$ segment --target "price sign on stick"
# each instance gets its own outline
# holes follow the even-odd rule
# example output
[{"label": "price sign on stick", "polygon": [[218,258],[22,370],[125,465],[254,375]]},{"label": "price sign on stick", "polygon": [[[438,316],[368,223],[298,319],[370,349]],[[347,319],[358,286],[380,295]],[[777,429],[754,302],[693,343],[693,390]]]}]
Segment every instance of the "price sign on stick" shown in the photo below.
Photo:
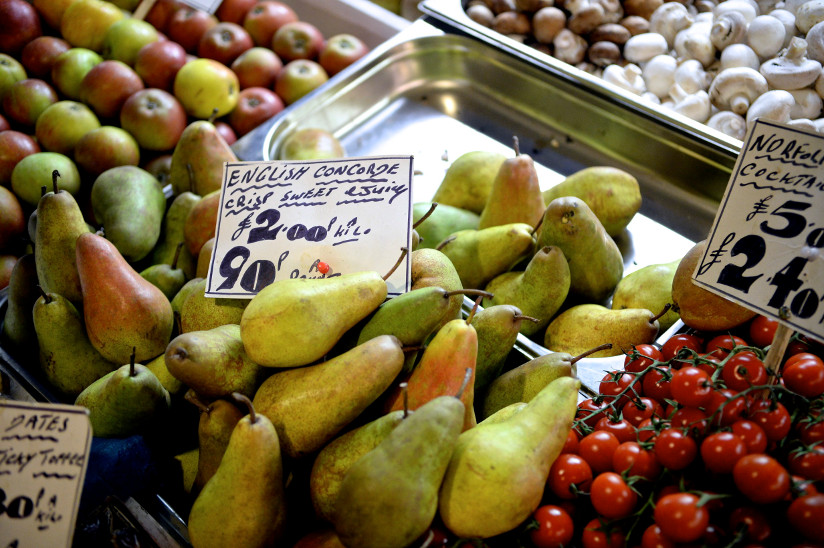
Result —
[{"label": "price sign on stick", "polygon": [[[406,248],[411,246],[412,205],[411,200],[412,156],[372,157],[317,161],[277,161],[225,163],[216,235],[207,281],[206,297],[251,298],[264,287],[279,279],[327,277],[366,270],[388,273]],[[403,262],[387,280],[389,296],[396,296],[410,289],[410,263],[408,253]]]},{"label": "price sign on stick", "polygon": [[0,547],[12,546],[20,548],[50,546],[71,546],[92,436],[87,410],[81,407],[58,404],[39,404],[0,400]]},{"label": "price sign on stick", "polygon": [[745,141],[708,237],[705,253],[692,277],[698,285],[765,315],[778,319],[799,332],[819,340],[824,340],[824,136],[806,132],[771,122],[757,120]]}]

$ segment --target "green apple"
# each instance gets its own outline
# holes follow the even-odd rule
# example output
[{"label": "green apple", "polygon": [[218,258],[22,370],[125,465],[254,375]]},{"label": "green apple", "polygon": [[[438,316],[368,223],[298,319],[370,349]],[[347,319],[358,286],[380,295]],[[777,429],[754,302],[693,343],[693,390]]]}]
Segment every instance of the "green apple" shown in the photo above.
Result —
[{"label": "green apple", "polygon": [[74,158],[76,163],[83,171],[95,176],[111,168],[123,165],[129,165],[138,166],[140,159],[140,148],[134,137],[124,129],[114,126],[102,126],[87,133],[75,145]]},{"label": "green apple", "polygon": [[3,98],[7,90],[16,82],[25,79],[27,76],[24,66],[15,58],[5,53],[0,53],[0,101]]},{"label": "green apple", "polygon": [[68,155],[72,155],[76,144],[86,133],[101,126],[100,122],[97,116],[89,107],[82,103],[68,100],[63,100],[55,103],[46,108],[38,118],[35,127],[35,135],[41,147],[47,151],[62,153]]},{"label": "green apple", "polygon": [[183,65],[176,74],[173,86],[174,95],[181,103],[188,114],[193,117],[200,119],[208,119],[213,116],[220,117],[232,111],[238,103],[240,86],[237,76],[229,67],[217,61],[206,58],[197,58]]},{"label": "green apple", "polygon": [[145,45],[159,40],[160,36],[157,30],[149,23],[143,20],[126,18],[115,22],[108,28],[104,37],[102,48],[102,54],[104,58],[121,61],[132,67],[134,66],[138,51]]},{"label": "green apple", "polygon": [[81,83],[86,74],[95,66],[104,60],[101,55],[87,48],[71,48],[59,55],[55,60],[51,70],[51,76],[52,82],[59,92],[67,98],[73,100],[79,100]]},{"label": "green apple", "polygon": [[45,186],[48,192],[53,189],[52,174],[55,169],[61,174],[57,180],[58,188],[68,191],[71,195],[77,195],[81,186],[81,178],[75,162],[64,154],[53,152],[39,152],[27,156],[18,162],[12,173],[11,181],[12,189],[19,199],[31,206],[36,206],[41,196],[41,187]]},{"label": "green apple", "polygon": [[97,52],[101,51],[105,33],[111,24],[126,17],[125,12],[113,4],[104,0],[76,0],[65,9],[62,17],[60,30],[63,38],[75,47],[84,47]]},{"label": "green apple", "polygon": [[287,105],[292,104],[327,81],[329,77],[324,68],[317,62],[306,59],[297,59],[286,64],[277,75],[275,82],[274,89]]}]

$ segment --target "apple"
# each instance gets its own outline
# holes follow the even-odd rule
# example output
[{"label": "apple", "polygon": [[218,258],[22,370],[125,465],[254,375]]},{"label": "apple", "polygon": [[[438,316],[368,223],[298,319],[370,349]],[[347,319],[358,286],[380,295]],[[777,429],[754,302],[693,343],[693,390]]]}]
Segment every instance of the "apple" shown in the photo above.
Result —
[{"label": "apple", "polygon": [[9,186],[11,181],[11,175],[14,168],[18,162],[27,156],[42,151],[33,137],[24,133],[14,130],[0,131],[0,185]]},{"label": "apple", "polygon": [[137,73],[143,80],[146,88],[158,88],[171,91],[174,78],[178,71],[188,60],[186,51],[179,43],[169,40],[161,40],[147,44],[140,49],[135,59],[134,68]]},{"label": "apple", "polygon": [[277,74],[282,68],[283,64],[279,57],[270,49],[263,47],[256,46],[247,50],[235,59],[230,68],[234,71],[238,78],[241,89],[252,87],[264,87],[271,88]]},{"label": "apple", "polygon": [[41,113],[49,106],[58,101],[58,94],[49,83],[43,80],[34,78],[28,78],[16,82],[9,87],[2,100],[3,110],[9,118],[18,123],[27,126],[33,126]]},{"label": "apple", "polygon": [[254,46],[251,36],[243,27],[235,23],[227,22],[221,22],[204,32],[198,45],[197,56],[204,58],[214,59],[228,66],[241,54]]},{"label": "apple", "polygon": [[24,46],[33,39],[42,35],[42,29],[39,15],[34,7],[28,2],[24,0],[0,0],[0,52],[12,55],[18,55]]},{"label": "apple", "polygon": [[62,53],[71,48],[70,44],[61,38],[53,36],[41,36],[34,39],[23,47],[20,56],[20,61],[30,77],[42,78],[50,76],[52,67],[57,57]]},{"label": "apple", "polygon": [[91,175],[96,176],[108,169],[123,165],[129,165],[138,166],[140,159],[140,149],[136,139],[127,131],[117,126],[102,126],[88,132],[77,142],[74,152],[74,159],[78,167],[84,170]]},{"label": "apple", "polygon": [[227,144],[231,145],[237,141],[237,135],[230,125],[226,122],[220,120],[215,122],[215,127],[217,131],[226,142]]},{"label": "apple", "polygon": [[336,74],[356,61],[366,55],[369,51],[369,47],[359,38],[350,34],[343,33],[331,36],[326,42],[318,56],[318,61],[330,76]]},{"label": "apple", "polygon": [[274,91],[282,98],[286,105],[290,105],[327,81],[328,75],[320,64],[314,61],[305,59],[299,59],[287,63],[279,73],[275,82]]},{"label": "apple", "polygon": [[18,257],[14,255],[0,255],[0,289],[7,287],[10,281],[11,273],[18,260]]},{"label": "apple", "polygon": [[258,0],[223,0],[215,11],[215,15],[220,21],[241,24],[246,14],[255,4]]},{"label": "apple", "polygon": [[187,63],[178,71],[173,86],[174,94],[190,116],[201,119],[217,118],[229,113],[236,105],[238,100],[239,86],[238,78],[230,68],[214,59],[198,58]]},{"label": "apple", "polygon": [[127,99],[120,111],[120,126],[134,137],[142,148],[154,151],[165,151],[173,149],[180,137],[187,124],[186,112],[178,99],[170,93],[162,89],[154,88],[146,88],[135,93]]},{"label": "apple", "polygon": [[188,53],[196,54],[201,38],[206,31],[219,23],[218,19],[214,15],[204,11],[193,8],[187,5],[183,5],[171,16],[166,29],[166,34],[169,39],[179,43]]},{"label": "apple", "polygon": [[143,20],[126,18],[112,24],[107,30],[102,45],[102,56],[106,59],[120,60],[130,66],[134,66],[138,51],[147,44],[160,40],[160,34],[152,25]]},{"label": "apple", "polygon": [[59,175],[57,182],[58,188],[66,191],[75,196],[79,193],[81,186],[81,178],[75,162],[69,157],[63,154],[55,152],[39,152],[27,156],[18,162],[12,173],[11,182],[12,190],[21,201],[31,206],[36,206],[41,196],[41,187],[45,186],[49,192],[53,189],[52,172],[57,169]]},{"label": "apple", "polygon": [[80,88],[80,99],[94,110],[99,118],[108,119],[116,118],[119,114],[121,108],[129,96],[145,87],[140,77],[130,66],[123,62],[115,60],[105,60],[92,68],[82,80]]},{"label": "apple", "polygon": [[0,101],[11,85],[18,81],[25,79],[27,76],[25,69],[22,64],[13,57],[7,54],[0,53]]},{"label": "apple", "polygon": [[62,100],[51,105],[42,112],[35,125],[35,136],[42,148],[47,151],[71,155],[76,144],[83,135],[101,125],[99,119],[89,107],[82,103],[69,100]]},{"label": "apple", "polygon": [[170,173],[171,169],[172,155],[171,153],[165,153],[151,159],[142,166],[144,170],[145,170],[151,174],[160,182],[161,186],[166,186],[169,182]]},{"label": "apple", "polygon": [[80,96],[80,85],[89,70],[104,60],[99,54],[87,48],[71,48],[57,56],[52,67],[51,76],[52,83],[62,95],[71,100],[78,100]]},{"label": "apple", "polygon": [[105,34],[110,25],[119,20],[125,18],[125,13],[119,8],[113,4],[104,0],[75,0],[65,10],[62,17],[60,30],[63,38],[75,47],[84,47],[99,53],[101,51]]},{"label": "apple", "polygon": [[32,4],[41,16],[43,22],[59,33],[60,28],[63,15],[68,6],[76,0],[31,0]]},{"label": "apple", "polygon": [[108,0],[121,9],[127,11],[131,12],[135,10],[138,5],[140,4],[141,0]]},{"label": "apple", "polygon": [[286,23],[298,21],[299,17],[290,6],[277,0],[260,0],[247,13],[243,21],[243,26],[250,33],[255,45],[269,47],[272,42],[272,38],[275,32]]},{"label": "apple", "polygon": [[26,218],[21,205],[18,199],[14,193],[5,187],[0,186],[0,250],[5,250],[10,248],[19,238],[25,234],[26,228]]},{"label": "apple", "polygon": [[285,105],[280,97],[272,90],[262,87],[250,87],[240,91],[238,105],[228,114],[228,122],[235,131],[238,136],[242,136],[284,109]]},{"label": "apple", "polygon": [[165,33],[171,16],[181,7],[181,3],[176,0],[156,0],[146,15],[144,20],[150,23],[160,32]]},{"label": "apple", "polygon": [[0,132],[5,131],[11,129],[11,126],[7,119],[1,113],[0,116]]},{"label": "apple", "polygon": [[271,49],[282,59],[287,62],[299,59],[307,59],[314,60],[320,52],[324,43],[324,38],[320,30],[311,23],[304,21],[295,21],[284,24],[272,36]]}]

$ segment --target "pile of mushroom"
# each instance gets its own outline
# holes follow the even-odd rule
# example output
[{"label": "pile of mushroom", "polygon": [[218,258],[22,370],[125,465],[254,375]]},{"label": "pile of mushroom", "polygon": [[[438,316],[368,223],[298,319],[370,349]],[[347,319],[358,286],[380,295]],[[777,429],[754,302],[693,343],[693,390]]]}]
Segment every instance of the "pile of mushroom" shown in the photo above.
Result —
[{"label": "pile of mushroom", "polygon": [[[608,83],[740,140],[756,118],[768,119],[824,133],[824,114],[822,110],[824,91],[824,0],[690,0],[665,2],[660,0],[469,0],[465,11],[473,20],[604,79]],[[520,22],[516,32],[505,22],[517,15]]]}]

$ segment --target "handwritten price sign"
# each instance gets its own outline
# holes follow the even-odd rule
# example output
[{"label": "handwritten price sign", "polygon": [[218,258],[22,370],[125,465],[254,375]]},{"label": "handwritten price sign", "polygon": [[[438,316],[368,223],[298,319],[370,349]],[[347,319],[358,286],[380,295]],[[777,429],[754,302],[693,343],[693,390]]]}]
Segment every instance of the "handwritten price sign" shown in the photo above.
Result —
[{"label": "handwritten price sign", "polygon": [[12,401],[0,402],[0,546],[29,547],[52,546],[71,546],[92,436],[87,410],[79,407],[59,404],[34,404]]},{"label": "handwritten price sign", "polygon": [[[401,250],[411,246],[412,203],[411,197],[412,156],[358,158],[318,161],[284,161],[228,163],[225,168],[216,238],[207,279],[207,297],[251,298],[264,287],[279,279],[325,277],[366,270],[374,270],[382,274],[389,272],[401,255]],[[411,284],[409,255],[387,280],[389,297],[407,292]]]},{"label": "handwritten price sign", "polygon": [[824,136],[801,131],[785,126],[757,120],[743,147],[708,239],[705,253],[693,277],[697,284],[768,316],[779,319],[789,313],[785,322],[798,331],[819,340],[824,340]]}]

